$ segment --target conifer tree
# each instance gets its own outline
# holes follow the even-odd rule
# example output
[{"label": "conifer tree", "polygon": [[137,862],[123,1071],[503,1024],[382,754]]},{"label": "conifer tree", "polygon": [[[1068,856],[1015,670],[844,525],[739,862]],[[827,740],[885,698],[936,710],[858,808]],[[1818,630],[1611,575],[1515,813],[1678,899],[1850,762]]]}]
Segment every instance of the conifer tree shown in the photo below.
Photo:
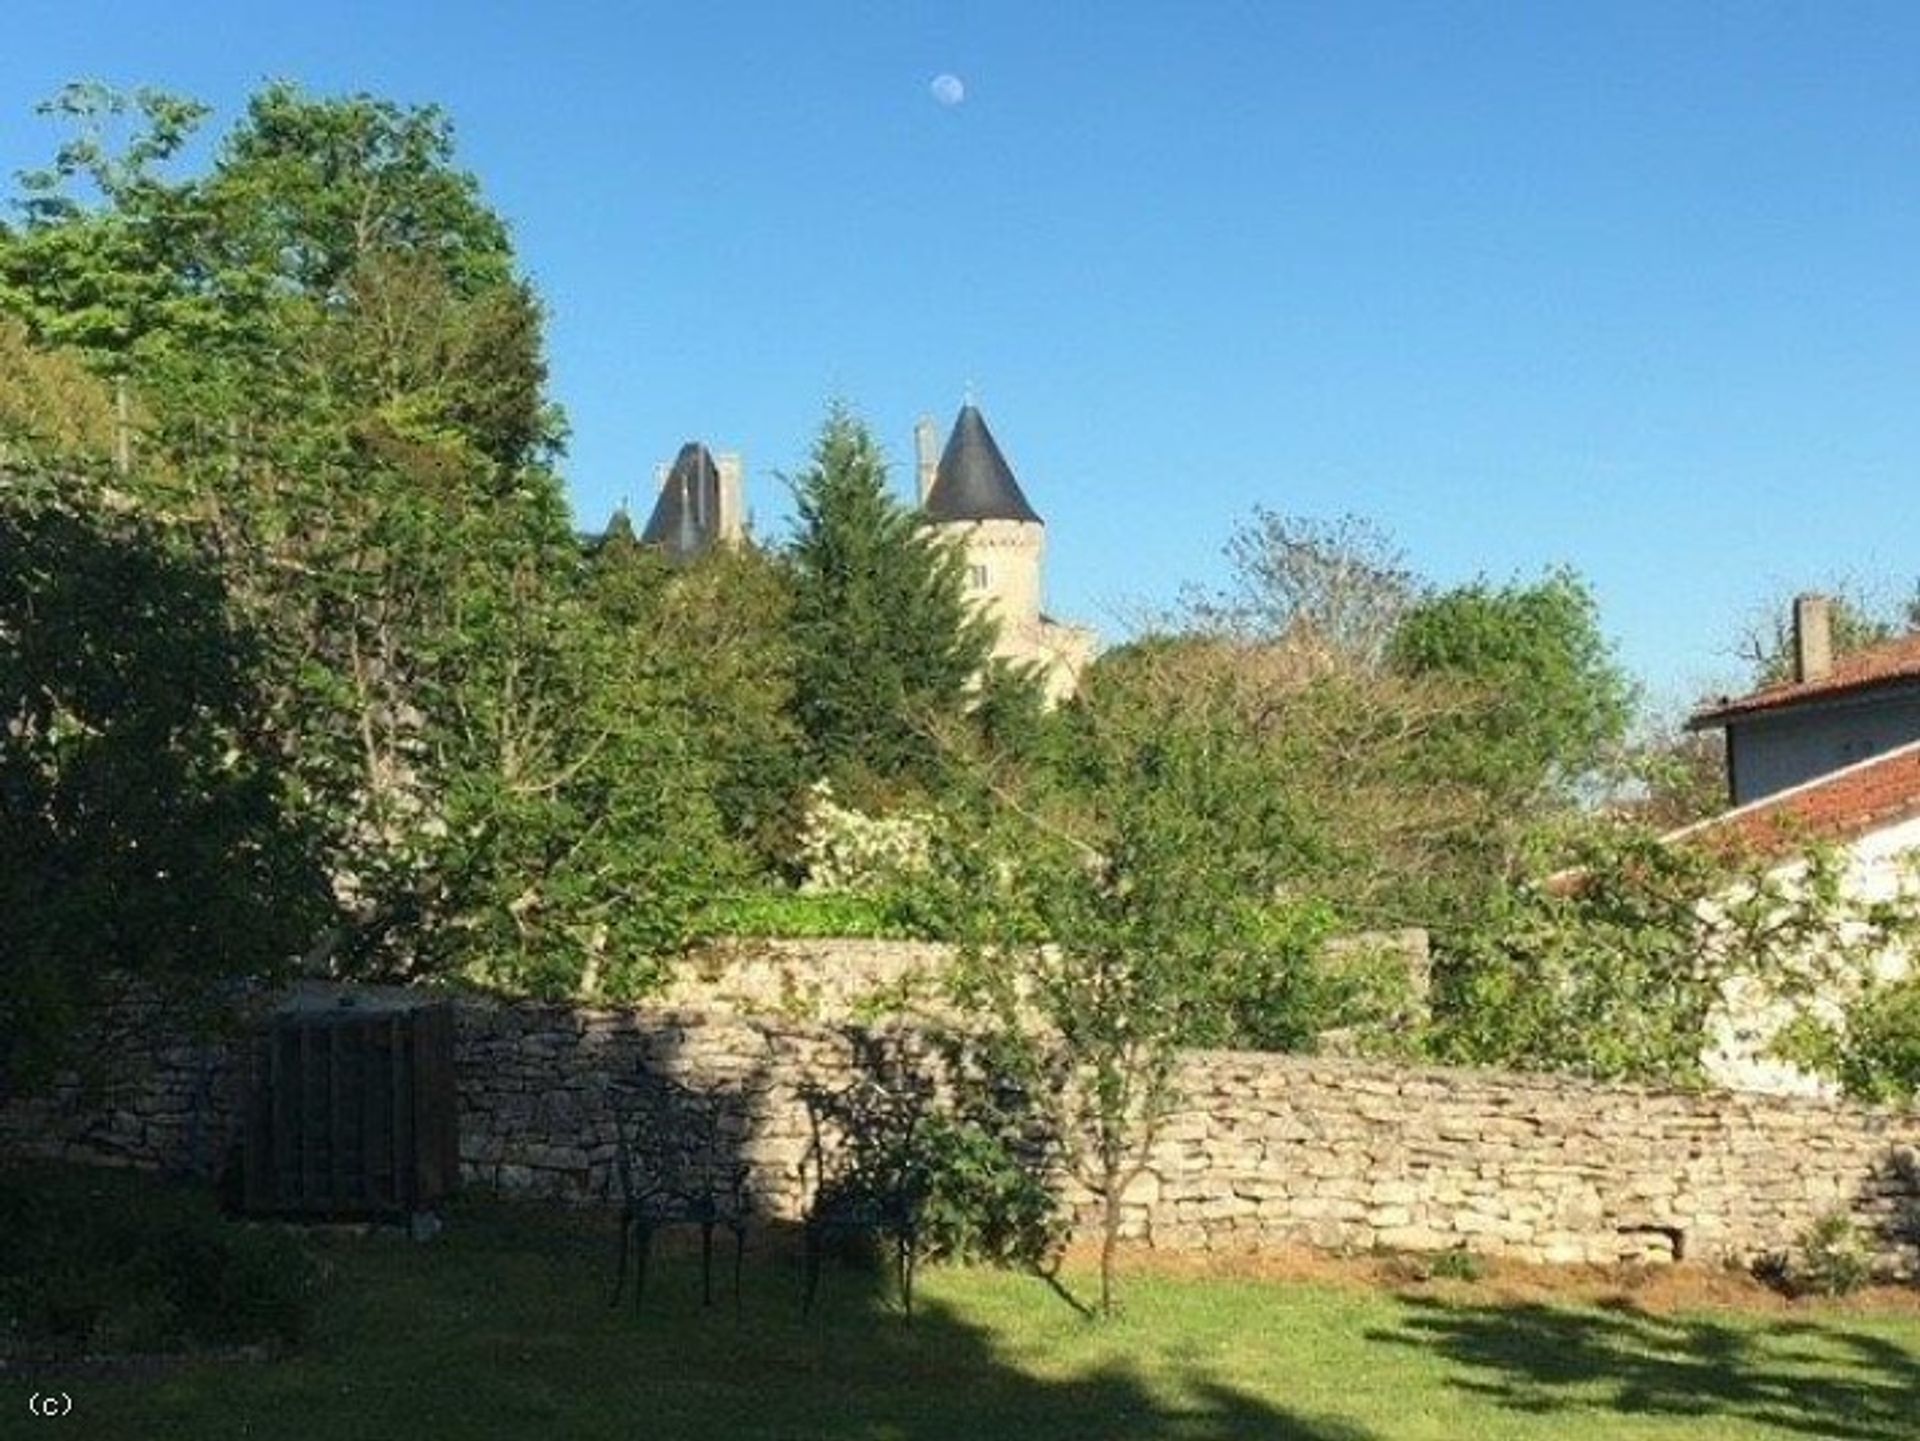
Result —
[{"label": "conifer tree", "polygon": [[936,766],[936,748],[927,734],[930,723],[965,710],[973,681],[989,661],[994,639],[991,621],[973,611],[965,599],[963,562],[958,552],[923,528],[914,514],[888,494],[884,457],[866,426],[838,402],[830,408],[806,470],[793,481],[799,520],[790,549],[794,589],[792,619],[796,650],[796,712],[816,761],[834,778],[886,782],[929,780]]}]

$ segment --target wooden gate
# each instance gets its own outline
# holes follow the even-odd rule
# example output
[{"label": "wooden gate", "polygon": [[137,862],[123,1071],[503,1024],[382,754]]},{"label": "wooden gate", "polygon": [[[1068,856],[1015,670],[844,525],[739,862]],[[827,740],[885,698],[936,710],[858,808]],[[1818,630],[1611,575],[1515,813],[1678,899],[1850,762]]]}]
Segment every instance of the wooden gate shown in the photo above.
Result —
[{"label": "wooden gate", "polygon": [[458,1178],[458,1144],[453,1062],[453,1014],[450,1005],[360,999],[350,995],[327,1004],[296,1003],[277,1013],[254,1039],[242,1167],[244,1209],[251,1213],[352,1217],[408,1214],[429,1207],[452,1191]]}]

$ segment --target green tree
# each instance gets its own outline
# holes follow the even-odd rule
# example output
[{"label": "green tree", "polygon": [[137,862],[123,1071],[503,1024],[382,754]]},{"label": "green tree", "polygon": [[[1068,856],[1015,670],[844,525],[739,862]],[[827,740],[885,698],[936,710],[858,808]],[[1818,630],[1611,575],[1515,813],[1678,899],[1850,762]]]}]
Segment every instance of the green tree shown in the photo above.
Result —
[{"label": "green tree", "polygon": [[72,352],[49,351],[33,344],[23,323],[0,315],[0,469],[39,462],[59,467],[105,467],[114,455],[118,424],[112,395]]},{"label": "green tree", "polygon": [[988,1018],[1033,1095],[1049,1097],[1073,1172],[1094,1196],[1102,1235],[1101,1307],[1111,1310],[1126,1197],[1177,1097],[1177,1052],[1186,1045],[1248,1045],[1310,1051],[1328,1029],[1380,1021],[1369,979],[1329,964],[1320,945],[1335,920],[1330,907],[1302,892],[1299,880],[1325,857],[1325,841],[1287,776],[1291,762],[1280,725],[1253,729],[1245,669],[1231,665],[1198,666],[1178,647],[1139,650],[1123,670],[1096,668],[1067,717],[1070,776],[1050,787],[997,772],[974,773],[985,795],[973,825],[944,827],[946,837],[985,836],[978,844],[949,840],[942,868],[962,942],[960,994]]},{"label": "green tree", "polygon": [[1871,1103],[1905,1103],[1920,1098],[1920,973],[1891,978],[1876,976],[1864,981],[1847,1000],[1838,1017],[1804,1014],[1788,1027],[1775,1048],[1785,1058],[1835,1079],[1849,1095]]},{"label": "green tree", "polygon": [[165,179],[161,169],[177,155],[207,113],[203,105],[148,88],[127,95],[91,82],[68,85],[37,112],[68,126],[70,133],[47,168],[23,173],[16,208],[23,218],[18,229],[0,231],[0,307],[22,317],[38,340],[80,350],[104,373],[123,376],[138,368],[150,347],[189,323],[203,324],[214,308],[197,296],[181,263],[203,218],[190,186]]},{"label": "green tree", "polygon": [[790,861],[798,819],[798,798],[808,778],[800,735],[792,716],[793,658],[788,618],[791,601],[788,571],[754,546],[717,547],[688,564],[670,566],[659,554],[636,544],[630,525],[613,527],[591,557],[588,596],[599,621],[621,635],[629,652],[642,659],[656,696],[677,713],[710,783],[726,835],[761,873],[770,873]]},{"label": "green tree", "polygon": [[1614,760],[1633,715],[1635,692],[1602,633],[1592,593],[1577,575],[1563,568],[1534,583],[1496,586],[1480,581],[1442,593],[1415,607],[1400,624],[1389,649],[1392,663],[1406,674],[1446,678],[1474,691],[1477,714],[1445,739],[1459,773],[1523,806],[1574,799],[1579,787]]},{"label": "green tree", "polygon": [[1479,824],[1450,836],[1427,871],[1406,877],[1419,922],[1442,933],[1476,923],[1484,908],[1498,903],[1498,890],[1523,872],[1529,853],[1564,842],[1566,831],[1579,829],[1592,802],[1619,787],[1629,759],[1626,738],[1638,698],[1600,630],[1595,603],[1583,581],[1562,569],[1532,583],[1497,585],[1479,581],[1431,596],[1408,613],[1389,646],[1388,661],[1397,674],[1451,689],[1458,708],[1427,731],[1415,772],[1424,785],[1452,783],[1476,799]]},{"label": "green tree", "polygon": [[0,1096],[43,1077],[69,1054],[80,1021],[113,980],[132,976],[169,1001],[190,1001],[221,980],[280,973],[330,909],[330,897],[262,730],[258,638],[237,624],[203,532],[143,516],[113,492],[68,471],[15,472],[0,482],[0,826],[0,950],[7,956],[7,983],[0,997]]},{"label": "green tree", "polygon": [[[563,429],[546,396],[539,304],[517,272],[505,225],[457,161],[446,116],[369,97],[317,98],[280,84],[255,96],[202,175],[163,175],[201,109],[186,102],[76,90],[59,109],[81,132],[28,187],[24,225],[0,237],[0,303],[37,335],[63,339],[117,380],[145,422],[128,492],[158,504],[151,478],[167,476],[166,506],[197,518],[221,558],[231,604],[262,643],[263,724],[341,906],[303,949],[308,966],[399,974],[446,968],[535,989],[621,990],[644,984],[654,954],[679,943],[709,876],[730,866],[693,713],[640,637],[612,622],[581,558],[552,461]],[[68,335],[77,276],[98,286],[100,324]],[[108,121],[133,121],[134,138],[115,149],[99,138]]]},{"label": "green tree", "polygon": [[448,751],[437,805],[443,839],[432,860],[438,923],[420,928],[428,963],[519,992],[628,999],[642,995],[663,977],[665,960],[691,939],[712,895],[737,883],[742,857],[727,839],[716,785],[717,758],[703,743],[699,711],[686,694],[685,675],[634,634],[598,587],[528,569],[496,590],[467,589],[455,636],[475,639],[451,652],[462,680],[443,699],[452,723],[435,729]]},{"label": "green tree", "polygon": [[929,728],[966,710],[970,686],[986,665],[993,645],[991,625],[966,602],[961,555],[931,535],[888,492],[884,460],[868,429],[843,406],[832,406],[813,449],[811,465],[793,481],[798,523],[788,554],[793,574],[792,624],[796,659],[796,712],[814,757],[837,781],[930,782],[938,765]]}]

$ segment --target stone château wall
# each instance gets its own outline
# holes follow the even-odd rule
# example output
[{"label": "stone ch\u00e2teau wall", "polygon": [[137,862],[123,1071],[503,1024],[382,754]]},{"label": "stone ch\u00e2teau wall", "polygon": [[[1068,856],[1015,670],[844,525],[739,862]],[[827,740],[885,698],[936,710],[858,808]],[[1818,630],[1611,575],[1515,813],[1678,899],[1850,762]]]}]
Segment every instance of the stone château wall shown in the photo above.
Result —
[{"label": "stone ch\u00e2teau wall", "polygon": [[[1162,1127],[1147,1169],[1126,1196],[1127,1233],[1155,1247],[1236,1249],[1286,1243],[1348,1248],[1465,1249],[1548,1262],[1742,1258],[1785,1248],[1821,1215],[1844,1207],[1872,1239],[1883,1264],[1913,1270],[1920,1213],[1920,1112],[1731,1093],[1681,1094],[1547,1077],[1232,1052],[1194,1052],[1181,1067],[1181,1102]],[[469,1185],[588,1203],[608,1195],[615,1141],[607,1084],[643,1065],[697,1085],[735,1087],[741,1099],[737,1142],[769,1212],[792,1217],[803,1205],[809,1130],[803,1088],[844,1084],[870,1045],[924,1055],[917,1031],[865,1029],[688,1007],[627,1011],[462,1000],[458,1006],[457,1072],[462,1170]],[[238,1115],[243,1081],[231,1042],[186,1042],[130,1011],[115,1018],[116,1080],[104,1108],[71,1089],[49,1101],[0,1107],[0,1147],[133,1164],[211,1166]]]},{"label": "stone ch\u00e2teau wall", "polygon": [[714,941],[680,962],[659,1003],[668,1008],[697,1008],[816,1021],[856,1020],[871,1011],[936,1010],[940,977],[953,961],[952,947],[934,942],[834,938],[814,940],[746,939]]}]

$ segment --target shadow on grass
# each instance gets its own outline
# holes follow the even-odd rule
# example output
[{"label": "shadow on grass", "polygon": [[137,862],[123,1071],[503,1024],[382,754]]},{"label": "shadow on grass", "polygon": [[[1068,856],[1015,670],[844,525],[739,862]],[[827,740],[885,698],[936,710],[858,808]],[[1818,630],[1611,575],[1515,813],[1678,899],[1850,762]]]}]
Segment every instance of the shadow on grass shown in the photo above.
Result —
[{"label": "shadow on grass", "polygon": [[[909,1322],[879,1244],[852,1245],[853,1265],[844,1255],[827,1260],[815,1311],[804,1312],[804,1228],[761,1216],[756,1224],[737,1318],[730,1298],[712,1310],[692,1307],[702,1267],[684,1232],[662,1235],[663,1271],[679,1266],[681,1295],[655,1297],[618,1319],[637,1370],[654,1377],[646,1435],[652,1437],[887,1438],[914,1441],[1038,1438],[1161,1441],[1375,1441],[1363,1429],[1287,1410],[1186,1362],[1157,1361],[1144,1368],[1114,1357],[1090,1311],[1055,1272],[1020,1282],[1022,1305],[984,1325],[935,1295],[918,1299]],[[689,1062],[680,1036],[653,1034],[626,1015],[614,1027],[601,1065],[616,1076],[635,1061],[663,1075],[700,1075],[733,1118],[718,1129],[745,1155],[758,1127],[776,1110],[766,1099],[777,1086],[771,1054],[727,1074]],[[841,1033],[846,1071],[835,1082],[864,1078],[889,1095],[932,1096],[938,1058],[895,1037],[847,1027]],[[860,1173],[885,1171],[893,1149],[911,1147],[913,1136],[889,1133],[887,1116],[831,1112],[839,1143]],[[809,1153],[816,1183],[839,1172],[832,1159]],[[802,1103],[819,1100],[819,1083],[809,1079],[795,1093]],[[605,1291],[582,1280],[582,1299]],[[811,1145],[823,1145],[817,1118]]]},{"label": "shadow on grass", "polygon": [[[801,1312],[802,1247],[795,1228],[764,1228],[757,1234],[740,1320],[726,1306],[698,1309],[698,1249],[683,1241],[663,1258],[668,1291],[659,1310],[627,1311],[617,1323],[631,1341],[634,1361],[689,1394],[659,1403],[650,1437],[897,1438],[902,1441],[1046,1438],[1050,1441],[1378,1441],[1350,1423],[1296,1413],[1188,1363],[1137,1366],[1113,1359],[1098,1324],[1067,1303],[1056,1279],[1022,1278],[1018,1316],[984,1324],[939,1295],[920,1295],[911,1320],[904,1316],[889,1267],[856,1251],[833,1258],[812,1315]],[[1090,1364],[1073,1369],[1074,1353],[1088,1354]]]},{"label": "shadow on grass", "polygon": [[1507,1409],[1545,1416],[1596,1411],[1619,1415],[1720,1418],[1764,1425],[1829,1441],[1910,1441],[1920,1429],[1920,1360],[1892,1342],[1803,1320],[1730,1326],[1711,1319],[1651,1315],[1620,1304],[1596,1310],[1561,1309],[1539,1305],[1461,1307],[1427,1299],[1405,1298],[1411,1313],[1398,1331],[1376,1333],[1369,1338],[1419,1348],[1450,1361],[1461,1372],[1449,1383]]},{"label": "shadow on grass", "polygon": [[[133,1377],[113,1395],[89,1394],[92,1415],[118,1423],[90,1433],[112,1437],[192,1435],[199,1441],[267,1434],[289,1441],[386,1436],[646,1438],[650,1441],[1224,1441],[1381,1441],[1370,1432],[1275,1405],[1203,1367],[1177,1360],[1133,1319],[1125,1342],[1073,1314],[1039,1282],[937,1273],[906,1320],[887,1269],[836,1258],[810,1317],[802,1314],[802,1247],[790,1232],[755,1232],[738,1316],[729,1301],[702,1306],[698,1240],[664,1239],[644,1304],[607,1306],[615,1237],[611,1218],[501,1202],[458,1206],[445,1235],[426,1247],[395,1237],[336,1239],[324,1245],[336,1277],[313,1341],[291,1357],[256,1365],[206,1365],[159,1383]],[[1138,1334],[1140,1361],[1119,1351]]]}]

